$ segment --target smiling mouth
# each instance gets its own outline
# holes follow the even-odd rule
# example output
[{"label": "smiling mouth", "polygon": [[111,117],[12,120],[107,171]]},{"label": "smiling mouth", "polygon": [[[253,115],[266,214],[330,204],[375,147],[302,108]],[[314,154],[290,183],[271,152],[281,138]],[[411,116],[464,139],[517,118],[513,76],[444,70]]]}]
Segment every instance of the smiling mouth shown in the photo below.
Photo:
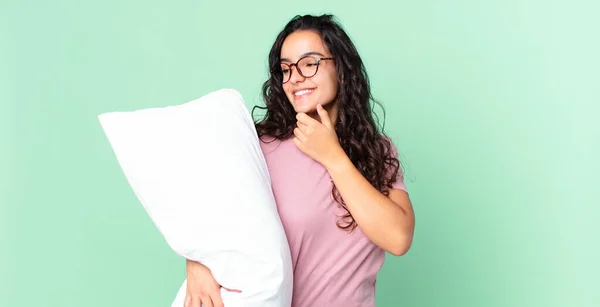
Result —
[{"label": "smiling mouth", "polygon": [[308,95],[314,91],[316,89],[305,89],[303,90],[302,90],[294,92],[294,97],[296,98],[300,98]]}]

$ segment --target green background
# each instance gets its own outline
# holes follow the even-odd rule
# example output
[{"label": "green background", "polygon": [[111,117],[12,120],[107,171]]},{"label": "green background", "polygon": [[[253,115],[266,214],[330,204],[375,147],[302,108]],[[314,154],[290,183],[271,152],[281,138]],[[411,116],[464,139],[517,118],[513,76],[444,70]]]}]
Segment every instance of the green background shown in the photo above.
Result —
[{"label": "green background", "polygon": [[0,0],[0,306],[169,306],[184,276],[184,263],[166,245],[128,186],[97,120],[99,113],[183,103],[226,86],[241,90],[249,107],[260,103],[260,86],[266,77],[267,53],[276,35],[290,17],[299,13],[335,13],[355,42],[368,68],[375,97],[387,107],[386,130],[398,145],[418,222],[413,247],[404,257],[388,257],[378,279],[377,306],[600,306],[599,171],[600,144],[599,7],[598,1],[355,1],[331,0],[291,2],[277,1],[22,1]]}]

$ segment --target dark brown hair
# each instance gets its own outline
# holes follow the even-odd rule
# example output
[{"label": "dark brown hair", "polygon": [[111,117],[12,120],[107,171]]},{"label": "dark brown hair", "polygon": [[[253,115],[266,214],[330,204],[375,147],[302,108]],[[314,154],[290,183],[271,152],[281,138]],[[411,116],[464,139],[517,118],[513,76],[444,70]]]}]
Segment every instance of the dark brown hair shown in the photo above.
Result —
[{"label": "dark brown hair", "polygon": [[[280,140],[291,137],[296,124],[296,113],[285,95],[281,81],[280,54],[284,39],[293,32],[301,30],[312,30],[318,32],[335,59],[338,85],[337,97],[339,108],[335,128],[341,146],[360,173],[377,189],[387,196],[400,170],[400,165],[390,139],[386,137],[382,127],[380,132],[376,124],[372,101],[378,104],[371,95],[369,80],[363,63],[353,42],[332,15],[312,16],[295,16],[278,35],[269,53],[269,62],[270,78],[263,84],[262,91],[265,107],[255,106],[252,111],[253,115],[256,108],[266,110],[266,115],[255,124],[258,136],[270,136]],[[352,231],[357,225],[334,184],[332,194],[335,200],[346,212],[337,223],[338,227]],[[340,82],[343,75],[345,82]]]}]

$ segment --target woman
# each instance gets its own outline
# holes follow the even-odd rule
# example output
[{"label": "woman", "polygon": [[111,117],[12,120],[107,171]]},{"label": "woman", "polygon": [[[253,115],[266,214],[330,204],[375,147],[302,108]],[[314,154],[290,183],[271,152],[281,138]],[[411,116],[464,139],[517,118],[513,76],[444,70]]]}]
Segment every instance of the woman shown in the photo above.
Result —
[{"label": "woman", "polygon": [[[271,177],[273,189],[278,209],[290,246],[294,271],[293,307],[316,306],[375,307],[375,284],[377,273],[383,264],[386,252],[395,255],[404,255],[411,246],[415,222],[411,203],[403,183],[396,148],[389,139],[379,132],[373,118],[369,82],[362,61],[349,37],[330,15],[318,16],[297,16],[289,22],[278,36],[269,54],[270,77],[263,86],[266,114],[256,125]],[[220,287],[212,276],[209,269],[199,263],[187,261],[188,290],[185,307],[222,306]]]}]

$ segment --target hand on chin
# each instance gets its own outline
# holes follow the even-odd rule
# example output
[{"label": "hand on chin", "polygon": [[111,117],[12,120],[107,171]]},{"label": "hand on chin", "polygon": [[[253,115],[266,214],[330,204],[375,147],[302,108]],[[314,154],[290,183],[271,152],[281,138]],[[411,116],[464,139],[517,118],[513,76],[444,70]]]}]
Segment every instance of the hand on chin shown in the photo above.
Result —
[{"label": "hand on chin", "polygon": [[296,117],[298,121],[294,130],[294,142],[300,150],[312,158],[326,167],[337,160],[345,154],[339,143],[334,127],[326,110],[321,105],[316,109],[317,118],[312,118],[309,113],[299,112]]}]

